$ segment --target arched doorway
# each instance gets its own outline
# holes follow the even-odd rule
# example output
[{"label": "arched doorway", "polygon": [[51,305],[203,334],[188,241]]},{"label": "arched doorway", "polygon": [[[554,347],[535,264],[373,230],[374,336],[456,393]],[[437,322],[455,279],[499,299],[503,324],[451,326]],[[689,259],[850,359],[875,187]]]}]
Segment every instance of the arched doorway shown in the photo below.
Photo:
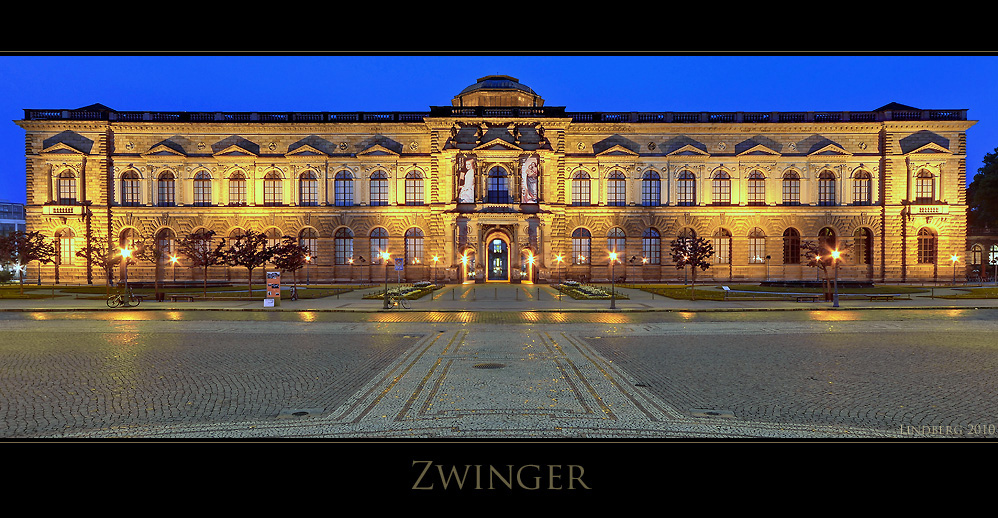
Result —
[{"label": "arched doorway", "polygon": [[487,281],[509,281],[509,247],[506,241],[497,234],[493,234],[489,239],[487,243],[487,256],[486,277]]}]

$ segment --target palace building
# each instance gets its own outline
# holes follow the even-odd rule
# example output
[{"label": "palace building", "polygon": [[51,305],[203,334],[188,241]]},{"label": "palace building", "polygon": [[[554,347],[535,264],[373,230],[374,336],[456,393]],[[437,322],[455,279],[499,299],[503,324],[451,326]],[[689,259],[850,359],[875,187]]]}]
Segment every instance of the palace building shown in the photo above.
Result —
[{"label": "palace building", "polygon": [[[813,280],[817,272],[803,260],[800,244],[810,241],[851,248],[839,267],[839,278],[879,282],[949,279],[952,255],[967,257],[965,132],[973,125],[965,110],[920,109],[896,104],[860,111],[756,112],[575,112],[553,105],[515,78],[500,75],[481,78],[444,105],[414,112],[187,112],[117,111],[98,104],[78,109],[26,109],[18,123],[26,132],[27,227],[52,238],[59,252],[57,264],[29,265],[27,277],[66,283],[103,282],[101,270],[74,253],[88,244],[116,248],[154,240],[166,247],[184,235],[209,229],[223,239],[253,229],[276,239],[293,235],[315,253],[308,274],[313,282],[379,282],[400,257],[406,281],[553,282],[559,279],[609,281],[611,250],[620,256],[613,275],[629,282],[681,282],[685,273],[671,258],[670,242],[694,234],[713,241],[713,265],[699,277],[715,281]],[[211,280],[245,279],[235,267],[219,266],[208,275]],[[129,279],[150,279],[160,269],[143,263],[129,268]],[[181,262],[177,279],[201,275]]]}]

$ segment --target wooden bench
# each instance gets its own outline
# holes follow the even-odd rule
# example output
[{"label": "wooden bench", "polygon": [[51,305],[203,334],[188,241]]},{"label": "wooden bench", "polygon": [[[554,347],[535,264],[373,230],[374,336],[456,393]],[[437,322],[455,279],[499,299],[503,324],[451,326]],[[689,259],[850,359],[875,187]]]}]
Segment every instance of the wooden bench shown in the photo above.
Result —
[{"label": "wooden bench", "polygon": [[896,295],[888,294],[877,294],[875,295],[866,295],[868,300],[872,301],[876,300],[893,301]]},{"label": "wooden bench", "polygon": [[184,299],[190,302],[194,302],[196,296],[187,294],[171,294],[170,296],[171,302],[176,302],[181,299]]},{"label": "wooden bench", "polygon": [[800,295],[796,297],[796,301],[801,302],[805,301],[816,302],[823,296],[820,295]]}]

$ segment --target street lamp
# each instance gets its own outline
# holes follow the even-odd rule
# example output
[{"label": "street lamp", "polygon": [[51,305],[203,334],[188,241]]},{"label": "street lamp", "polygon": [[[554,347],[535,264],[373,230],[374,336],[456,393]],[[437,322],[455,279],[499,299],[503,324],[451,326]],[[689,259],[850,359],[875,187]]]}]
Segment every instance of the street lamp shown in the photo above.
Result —
[{"label": "street lamp", "polygon": [[557,255],[555,259],[558,264],[557,269],[558,272],[557,277],[559,287],[558,292],[559,302],[561,299],[561,290],[560,286],[561,284],[560,280],[561,276],[561,267],[563,260],[563,255]]},{"label": "street lamp", "polygon": [[436,264],[439,260],[439,256],[435,255],[434,255],[432,259],[433,260],[433,264],[431,268],[431,274],[432,282],[435,286],[435,270]]},{"label": "street lamp", "polygon": [[[687,267],[689,264],[689,256],[684,254],[683,258],[684,264],[683,263],[684,273],[684,285],[688,284],[688,273]],[[645,263],[648,259],[644,259]]]},{"label": "street lamp", "polygon": [[176,283],[176,265],[178,261],[178,260],[177,256],[170,256],[170,260],[172,264],[173,274],[173,282]]},{"label": "street lamp", "polygon": [[306,264],[306,286],[309,286],[310,282],[309,275],[309,266],[311,261],[311,257],[310,254],[306,254],[305,258]]},{"label": "street lamp", "polygon": [[381,253],[381,256],[386,265],[385,276],[385,282],[384,303],[383,305],[384,309],[389,309],[388,290],[388,286],[389,264],[390,254],[386,251]]},{"label": "street lamp", "polygon": [[959,256],[955,255],[951,255],[951,259],[953,267],[953,284],[955,288],[956,282],[956,264],[959,259]]},{"label": "street lamp", "polygon": [[128,287],[127,285],[128,281],[128,276],[127,272],[128,260],[131,254],[130,250],[126,248],[122,248],[120,251],[122,258],[122,263],[124,278],[124,290],[127,295]]},{"label": "street lamp", "polygon": [[839,307],[838,298],[837,283],[838,275],[837,277],[838,267],[838,260],[840,256],[840,252],[837,250],[835,250],[831,253],[834,266],[834,280],[833,303],[833,307]]},{"label": "street lamp", "polygon": [[535,282],[534,281],[533,274],[533,268],[535,260],[532,252],[529,252],[527,260],[528,266],[528,278],[531,283]]},{"label": "street lamp", "polygon": [[615,289],[614,268],[617,257],[616,252],[611,252],[609,256],[611,265],[611,300],[610,309],[615,309]]}]

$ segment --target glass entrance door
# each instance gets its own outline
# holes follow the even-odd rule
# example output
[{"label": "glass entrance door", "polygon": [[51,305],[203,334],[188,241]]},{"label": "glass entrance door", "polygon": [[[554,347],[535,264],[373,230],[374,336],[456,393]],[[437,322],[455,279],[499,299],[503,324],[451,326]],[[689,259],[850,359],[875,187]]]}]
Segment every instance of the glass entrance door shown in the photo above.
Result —
[{"label": "glass entrance door", "polygon": [[488,250],[488,267],[487,280],[509,280],[508,269],[508,251],[506,243],[500,239],[494,239],[489,243]]}]

